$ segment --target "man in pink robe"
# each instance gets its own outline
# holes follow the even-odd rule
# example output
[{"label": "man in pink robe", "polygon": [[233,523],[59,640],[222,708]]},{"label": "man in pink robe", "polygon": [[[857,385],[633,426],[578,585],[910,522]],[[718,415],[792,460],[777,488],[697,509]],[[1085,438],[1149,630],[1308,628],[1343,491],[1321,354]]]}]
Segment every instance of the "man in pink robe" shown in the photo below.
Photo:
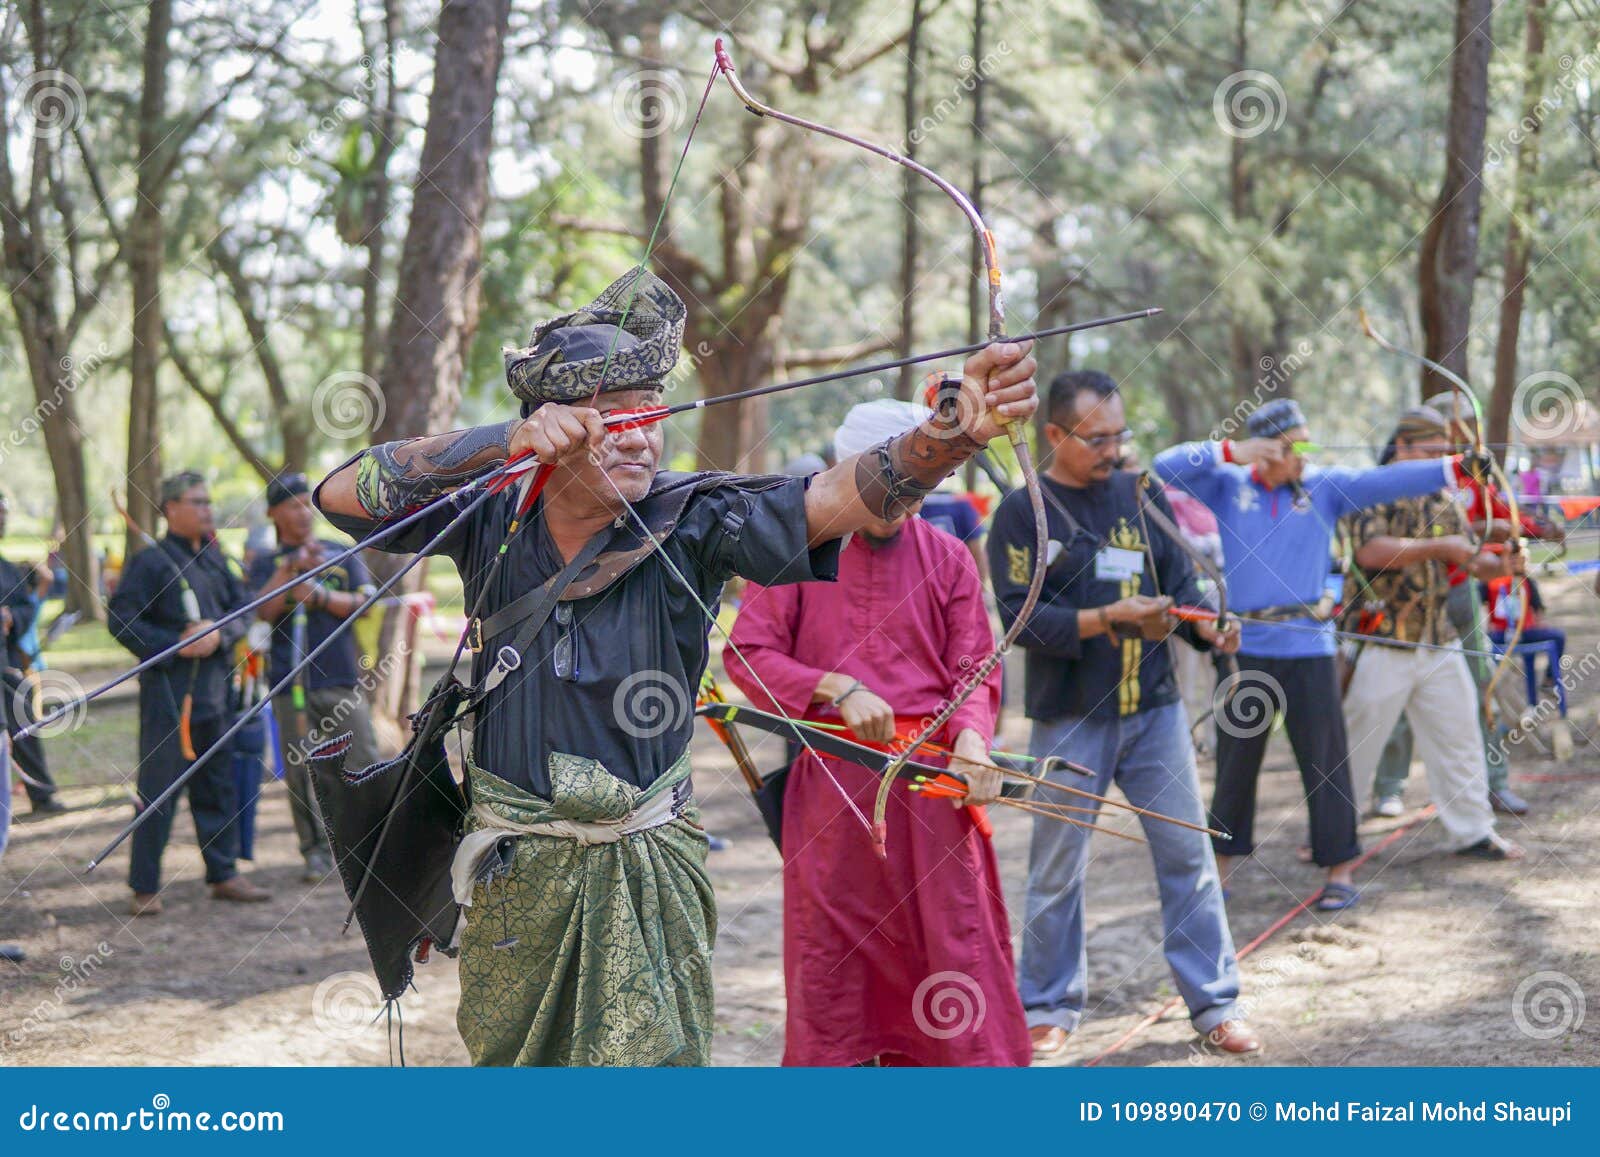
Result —
[{"label": "man in pink robe", "polygon": [[[869,833],[842,797],[846,791],[861,814],[871,815],[878,777],[857,764],[802,753],[789,772],[783,810],[786,1065],[833,1066],[869,1063],[933,1065],[1028,1065],[1032,1050],[1016,985],[1008,922],[995,853],[967,808],[910,793],[901,780],[888,801],[887,863],[876,858]],[[840,554],[838,581],[748,588],[724,658],[729,676],[758,708],[850,727],[860,739],[883,742],[920,729],[919,721],[936,713],[995,646],[972,556],[959,540],[914,516],[880,524],[853,537]],[[994,798],[999,773],[967,761],[987,759],[1001,697],[998,671],[961,706],[937,740],[956,750],[951,768],[970,779],[974,798]]]}]

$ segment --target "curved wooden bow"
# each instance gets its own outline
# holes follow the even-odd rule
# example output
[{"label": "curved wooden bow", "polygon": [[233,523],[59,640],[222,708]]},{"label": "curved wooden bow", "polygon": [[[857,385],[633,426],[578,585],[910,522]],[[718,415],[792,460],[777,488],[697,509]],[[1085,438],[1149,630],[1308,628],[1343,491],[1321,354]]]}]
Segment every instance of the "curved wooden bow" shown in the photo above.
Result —
[{"label": "curved wooden bow", "polygon": [[[999,645],[966,677],[960,689],[929,719],[913,743],[883,771],[874,807],[872,828],[875,848],[881,857],[886,855],[886,811],[890,791],[912,750],[937,736],[955,713],[999,665],[1032,616],[1041,593],[1047,567],[1048,528],[1043,496],[1029,447],[1024,422],[1012,420],[1006,427],[1028,494],[1035,525],[1033,571],[1023,604]],[[994,236],[967,195],[936,172],[901,153],[839,129],[772,108],[752,96],[741,83],[732,60],[719,37],[715,47],[718,68],[731,89],[750,112],[853,145],[895,163],[928,180],[949,197],[963,213],[978,240],[985,267],[988,301],[988,337],[991,342],[1003,340],[1004,314],[1001,271]]]}]

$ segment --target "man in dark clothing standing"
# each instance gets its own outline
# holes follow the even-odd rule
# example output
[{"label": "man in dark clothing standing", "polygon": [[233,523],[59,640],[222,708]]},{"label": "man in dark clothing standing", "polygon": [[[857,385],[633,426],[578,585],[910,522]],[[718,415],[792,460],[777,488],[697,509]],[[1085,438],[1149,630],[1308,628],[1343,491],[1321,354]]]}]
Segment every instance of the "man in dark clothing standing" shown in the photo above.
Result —
[{"label": "man in dark clothing standing", "polygon": [[[38,602],[34,595],[36,580],[32,566],[21,566],[0,558],[0,669],[0,725],[12,736],[31,721],[29,709],[30,696],[26,676],[33,660],[21,644],[38,614]],[[53,814],[66,811],[65,807],[56,797],[56,789],[49,773],[41,741],[37,735],[19,741],[13,738],[12,751],[35,815]],[[5,536],[10,508],[5,495],[0,492],[0,539]]]},{"label": "man in dark clothing standing", "polygon": [[[355,638],[348,630],[304,670],[290,689],[274,698],[273,710],[292,815],[305,865],[304,880],[317,883],[332,870],[332,856],[307,771],[306,755],[325,738],[348,731],[353,739],[347,765],[356,769],[376,763],[378,754],[367,704],[359,684],[359,659]],[[304,657],[323,643],[339,624],[359,610],[373,589],[371,577],[358,555],[312,579],[301,583],[261,607],[257,617],[273,625],[270,659],[270,684],[275,685]],[[278,551],[255,559],[248,576],[249,585],[257,594],[283,586],[344,547],[312,537],[315,513],[306,476],[297,472],[272,479],[267,488],[267,512],[277,532]]]},{"label": "man in dark clothing standing", "polygon": [[[1169,607],[1200,605],[1204,596],[1181,545],[1160,527],[1171,525],[1170,512],[1140,474],[1118,468],[1128,434],[1116,382],[1103,372],[1062,373],[1051,383],[1045,431],[1053,453],[1042,477],[1052,544],[1061,548],[1045,580],[1042,600],[1017,641],[1026,649],[1026,711],[1033,723],[1031,754],[1061,757],[1097,772],[1093,784],[1066,770],[1050,774],[1065,785],[1105,794],[1114,782],[1134,805],[1201,825],[1204,813],[1186,714],[1178,693],[1167,636],[1175,629]],[[1213,852],[1204,833],[1148,820],[1143,827],[1154,863],[1162,906],[1165,954],[1194,1026],[1212,1046],[1226,1053],[1255,1053],[1262,1044],[1238,1012],[1239,975]],[[1084,1014],[1088,994],[1084,890],[1090,855],[1089,832],[1083,828],[1036,820],[1031,847],[1019,984],[1037,1060],[1059,1059]],[[1009,623],[1021,606],[1033,566],[1031,520],[1024,495],[1017,491],[1000,503],[989,538],[991,572],[1002,619]],[[1199,648],[1236,649],[1239,634],[1200,620],[1177,625],[1176,630]],[[1165,521],[1145,510],[1149,504],[1169,516]]]},{"label": "man in dark clothing standing", "polygon": [[[246,602],[246,593],[217,543],[211,498],[203,476],[188,470],[163,481],[159,497],[168,535],[131,558],[107,610],[111,633],[141,661],[195,634]],[[142,807],[177,779],[230,725],[231,650],[246,632],[246,621],[238,620],[203,636],[140,676],[140,758],[137,783]],[[213,760],[186,784],[211,896],[222,901],[256,902],[270,895],[239,876],[236,864],[238,845],[236,793],[228,760]],[[178,803],[175,797],[136,830],[132,838],[129,882],[134,894],[130,910],[137,917],[160,913],[160,865]]]}]

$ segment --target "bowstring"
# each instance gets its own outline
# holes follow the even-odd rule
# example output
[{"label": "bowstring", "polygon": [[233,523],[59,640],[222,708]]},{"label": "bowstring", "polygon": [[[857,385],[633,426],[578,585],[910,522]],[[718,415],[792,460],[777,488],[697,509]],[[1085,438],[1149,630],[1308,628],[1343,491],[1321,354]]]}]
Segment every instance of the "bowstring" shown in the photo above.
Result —
[{"label": "bowstring", "polygon": [[[778,713],[787,721],[802,745],[822,769],[850,810],[868,831],[872,830],[870,822],[804,734],[800,724],[789,715],[733,641],[730,634],[656,538],[632,504],[602,468],[599,473],[615,493],[651,548],[681,585],[711,626],[721,634],[726,644],[751,673],[758,686],[778,708]],[[640,264],[641,270],[647,266],[657,243],[686,161],[690,145],[702,119],[711,94],[723,70],[719,59],[713,66],[648,239]],[[588,403],[594,409],[604,387],[618,342],[638,296],[640,279],[636,279],[607,352],[596,387]]]},{"label": "bowstring", "polygon": [[783,708],[781,702],[767,686],[756,669],[733,642],[730,632],[722,626],[716,615],[700,596],[689,579],[676,564],[633,506],[606,472],[602,468],[599,473],[605,479],[658,557],[677,580],[708,621],[722,636],[726,645],[750,672],[758,687],[771,701],[807,752],[823,770],[850,810],[869,832],[873,829],[869,820],[835,776],[822,756],[805,737],[802,723],[792,718]]}]

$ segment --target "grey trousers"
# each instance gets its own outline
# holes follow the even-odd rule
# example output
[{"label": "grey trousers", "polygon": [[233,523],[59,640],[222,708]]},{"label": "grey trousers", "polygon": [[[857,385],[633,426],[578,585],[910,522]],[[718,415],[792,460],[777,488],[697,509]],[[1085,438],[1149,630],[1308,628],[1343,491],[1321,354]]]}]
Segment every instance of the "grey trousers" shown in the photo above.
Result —
[{"label": "grey trousers", "polygon": [[330,687],[307,691],[303,723],[295,707],[292,694],[286,692],[273,698],[273,712],[277,724],[278,748],[290,797],[291,812],[303,857],[329,857],[330,849],[306,765],[306,755],[325,739],[351,732],[352,740],[347,766],[354,769],[367,767],[379,759],[368,706],[362,691],[356,687]]},{"label": "grey trousers", "polygon": [[[1402,715],[1388,738],[1379,761],[1373,792],[1374,800],[1403,794],[1413,757],[1413,736],[1407,716]],[[1476,713],[1481,733],[1488,773],[1489,791],[1502,791],[1508,786],[1509,774],[1505,751],[1499,736],[1488,727],[1481,709],[1482,696],[1492,674],[1493,664],[1481,654],[1467,654],[1466,659],[1477,692],[1479,708]],[[1464,651],[1487,652],[1492,648],[1482,626],[1482,620],[1474,582],[1470,580],[1450,589],[1445,609],[1461,640]],[[1366,807],[1371,801],[1357,800],[1358,807]]]}]

